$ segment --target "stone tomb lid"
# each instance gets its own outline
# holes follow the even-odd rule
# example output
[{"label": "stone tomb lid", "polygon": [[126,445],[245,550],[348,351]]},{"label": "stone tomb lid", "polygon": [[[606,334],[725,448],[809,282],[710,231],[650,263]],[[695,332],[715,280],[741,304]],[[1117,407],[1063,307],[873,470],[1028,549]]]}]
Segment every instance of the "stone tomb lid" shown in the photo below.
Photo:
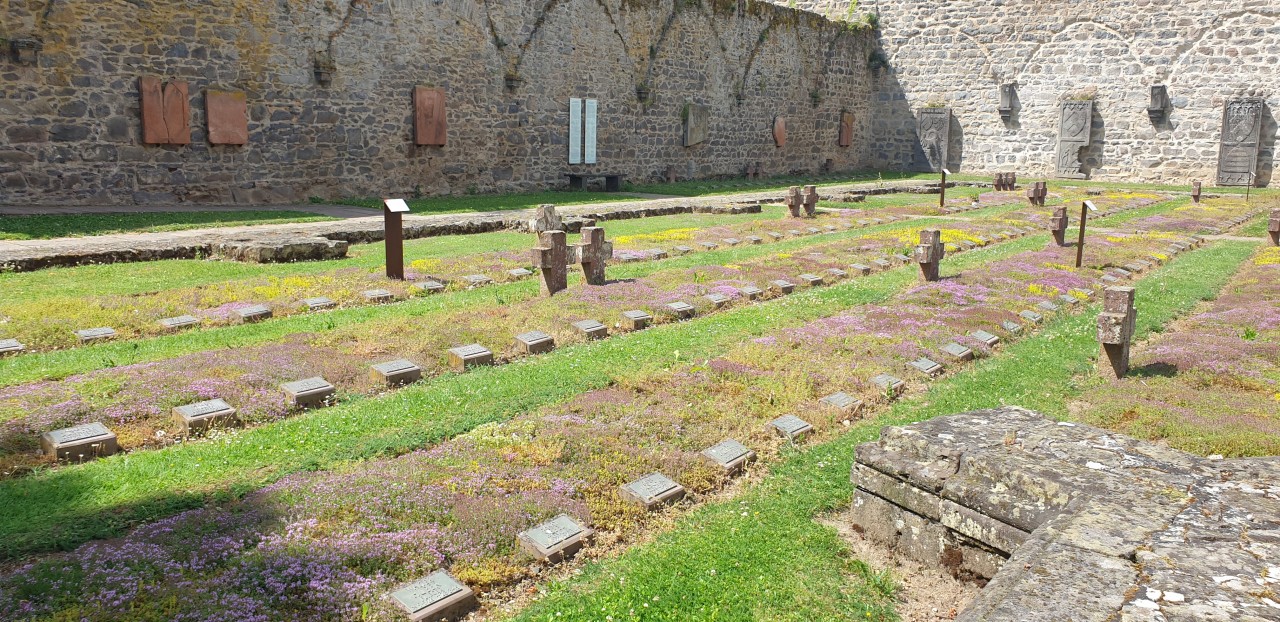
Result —
[{"label": "stone tomb lid", "polygon": [[460,358],[466,359],[483,356],[491,354],[491,351],[479,344],[470,344],[464,346],[456,347],[449,350],[449,352],[454,354]]},{"label": "stone tomb lid", "polygon": [[110,430],[100,422],[95,422],[47,432],[50,439],[55,445],[68,444],[95,438],[113,436]]},{"label": "stone tomb lid", "polygon": [[793,415],[785,415],[774,420],[769,425],[789,436],[793,436],[812,429],[812,426],[807,422]]},{"label": "stone tomb lid", "polygon": [[552,336],[544,332],[535,330],[516,335],[516,339],[520,342],[531,345],[553,340]]},{"label": "stone tomb lid", "polygon": [[858,399],[844,392],[838,392],[822,398],[819,401],[841,410],[847,410],[853,407],[859,403]]},{"label": "stone tomb lid", "polygon": [[17,339],[0,339],[0,352],[17,351],[24,349],[24,346]]},{"label": "stone tomb lid", "polygon": [[738,441],[733,439],[727,439],[711,447],[704,450],[702,454],[713,461],[718,465],[726,467],[738,460],[752,453],[750,449],[746,447]]},{"label": "stone tomb lid", "polygon": [[287,391],[295,395],[299,395],[330,390],[335,387],[321,377],[313,377],[283,384],[282,387]]},{"label": "stone tomb lid", "polygon": [[972,337],[990,346],[996,345],[1000,340],[998,336],[984,330],[976,330],[969,334]]},{"label": "stone tomb lid", "polygon": [[[199,323],[199,319],[190,315],[182,315],[170,318],[167,318],[160,320],[160,324],[167,328],[178,328],[193,325]],[[4,349],[1,345],[0,349]]]},{"label": "stone tomb lid", "polygon": [[578,330],[586,332],[597,331],[606,327],[600,322],[593,319],[587,319],[572,323]]},{"label": "stone tomb lid", "polygon": [[643,320],[652,319],[652,316],[647,312],[640,310],[623,311],[622,315],[628,319],[635,320]]},{"label": "stone tomb lid", "polygon": [[234,409],[226,402],[222,399],[214,399],[176,407],[175,409],[186,418],[193,419],[223,413],[234,412]]},{"label": "stone tomb lid", "polygon": [[421,368],[418,365],[406,359],[395,360],[373,365],[372,369],[383,375],[392,375]]},{"label": "stone tomb lid", "polygon": [[972,350],[956,342],[951,342],[941,348],[941,351],[955,358],[964,358],[969,356],[972,354]]},{"label": "stone tomb lid", "polygon": [[430,575],[392,593],[391,597],[411,614],[421,611],[452,596],[468,589],[445,571],[441,570],[435,572]]},{"label": "stone tomb lid", "polygon": [[526,531],[522,535],[542,549],[549,550],[566,541],[584,532],[585,528],[566,514],[561,514]]},{"label": "stone tomb lid", "polygon": [[647,504],[652,502],[662,495],[678,487],[677,483],[660,473],[653,473],[628,484],[625,487]]}]

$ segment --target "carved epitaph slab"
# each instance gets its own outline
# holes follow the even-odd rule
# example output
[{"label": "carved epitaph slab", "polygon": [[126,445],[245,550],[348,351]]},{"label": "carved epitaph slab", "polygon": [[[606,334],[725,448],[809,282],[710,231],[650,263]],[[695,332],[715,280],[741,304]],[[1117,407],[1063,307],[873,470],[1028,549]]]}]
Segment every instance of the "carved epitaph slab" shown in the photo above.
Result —
[{"label": "carved epitaph slab", "polygon": [[243,323],[250,323],[260,321],[271,318],[273,314],[272,310],[264,305],[253,305],[236,310],[236,312]]},{"label": "carved epitaph slab", "polygon": [[303,304],[308,310],[312,311],[328,309],[332,309],[336,306],[336,302],[329,298],[321,296],[322,297],[311,297],[303,299]]},{"label": "carved epitaph slab", "polygon": [[1079,179],[1084,179],[1083,164],[1080,157],[1082,150],[1089,146],[1092,123],[1093,100],[1081,101],[1072,100],[1062,102],[1058,136],[1058,144],[1056,162],[1057,177]]},{"label": "carved epitaph slab", "polygon": [[321,406],[336,393],[336,388],[321,377],[313,377],[284,384],[280,386],[288,398],[291,405],[298,408],[305,408]]},{"label": "carved epitaph slab", "polygon": [[993,347],[1000,342],[1000,338],[992,333],[982,330],[974,330],[969,336],[985,344],[989,347]]},{"label": "carved epitaph slab", "polygon": [[85,329],[75,331],[75,334],[81,343],[87,342],[110,339],[115,337],[117,333],[114,329],[107,327],[101,327],[99,328]]},{"label": "carved epitaph slab", "polygon": [[594,532],[580,524],[567,514],[562,514],[519,534],[517,540],[522,549],[536,559],[552,562],[558,562],[573,556],[584,546]]},{"label": "carved epitaph slab", "polygon": [[488,365],[493,365],[493,355],[491,351],[477,343],[464,346],[453,348],[448,351],[450,365],[455,371],[462,372],[470,367]]},{"label": "carved epitaph slab", "polygon": [[96,422],[48,432],[41,435],[41,445],[45,455],[57,461],[82,461],[112,455],[118,451],[117,436],[102,424]]},{"label": "carved epitaph slab", "polygon": [[159,321],[162,327],[171,330],[175,330],[196,325],[200,323],[199,319],[190,315],[183,315],[164,319]]},{"label": "carved epitaph slab", "polygon": [[477,600],[472,590],[462,584],[444,570],[440,570],[408,585],[390,594],[391,600],[409,614],[409,622],[435,622],[442,619],[455,620],[475,608],[477,604]]},{"label": "carved epitaph slab", "polygon": [[203,433],[212,428],[221,427],[232,425],[236,422],[236,410],[222,399],[214,399],[173,408],[174,418],[183,428],[186,433],[191,434]]},{"label": "carved epitaph slab", "polygon": [[246,94],[242,92],[219,91],[210,89],[205,92],[208,139],[211,144],[244,145],[248,143],[248,128]]},{"label": "carved epitaph slab", "polygon": [[366,301],[373,303],[384,303],[394,300],[394,295],[389,291],[385,289],[372,289],[363,291],[362,295]]},{"label": "carved epitaph slab", "polygon": [[885,395],[896,396],[904,390],[905,386],[905,382],[889,374],[879,374],[871,378],[871,382]]},{"label": "carved epitaph slab", "polygon": [[414,90],[413,96],[414,110],[414,128],[415,144],[421,146],[445,146],[447,134],[445,93],[443,89],[418,86]]},{"label": "carved epitaph slab", "polygon": [[781,116],[776,116],[773,121],[772,132],[774,141],[776,147],[785,147],[787,140],[787,130],[785,117]]},{"label": "carved epitaph slab", "polygon": [[688,147],[704,143],[709,137],[709,124],[710,110],[708,106],[690,102],[685,105],[683,117],[683,146]]},{"label": "carved epitaph slab", "polygon": [[925,158],[928,169],[933,172],[940,172],[947,167],[949,151],[951,120],[951,109],[946,107],[924,108],[918,113],[917,130],[919,142]]},{"label": "carved epitaph slab", "polygon": [[415,382],[421,378],[423,372],[419,366],[406,359],[399,359],[393,361],[372,365],[370,373],[372,380],[388,386],[398,386]]},{"label": "carved epitaph slab", "polygon": [[923,357],[909,363],[910,367],[923,374],[930,377],[940,375],[943,371],[942,365],[925,357]]},{"label": "carved epitaph slab", "polygon": [[682,301],[677,301],[665,305],[666,309],[676,317],[680,319],[687,319],[693,317],[696,310],[692,305]]},{"label": "carved epitaph slab", "polygon": [[25,350],[25,346],[16,339],[0,339],[0,356],[19,353]]},{"label": "carved epitaph slab", "polygon": [[649,510],[677,501],[684,496],[685,490],[682,486],[660,473],[654,473],[625,485],[620,489],[625,496],[639,503]]},{"label": "carved epitaph slab", "polygon": [[768,424],[776,433],[794,442],[800,440],[813,431],[813,427],[807,422],[793,415],[785,415],[774,420]]},{"label": "carved epitaph slab", "polygon": [[640,310],[630,310],[622,313],[622,325],[629,330],[641,330],[647,327],[652,320],[652,316],[647,312]]},{"label": "carved epitaph slab", "polygon": [[844,392],[838,392],[819,399],[820,403],[834,408],[846,419],[856,416],[861,410],[863,406],[862,401]]},{"label": "carved epitaph slab", "polygon": [[783,279],[779,279],[771,282],[769,288],[784,295],[791,294],[795,288],[795,284]]},{"label": "carved epitaph slab", "polygon": [[747,464],[755,460],[756,454],[738,441],[733,439],[729,439],[704,450],[701,454],[706,460],[719,467],[728,475],[736,474]]},{"label": "carved epitaph slab", "polygon": [[539,354],[552,351],[555,347],[555,342],[553,337],[545,332],[535,330],[519,334],[515,338],[518,346],[521,351],[526,354]]},{"label": "carved epitaph slab", "polygon": [[608,336],[608,330],[606,326],[597,320],[588,319],[572,323],[575,329],[589,340],[601,339]]},{"label": "carved epitaph slab", "polygon": [[1218,167],[1218,186],[1247,186],[1253,184],[1256,171],[1260,145],[1261,127],[1264,108],[1264,100],[1256,98],[1244,98],[1229,101],[1224,108]]},{"label": "carved epitaph slab", "polygon": [[838,147],[850,147],[852,143],[852,138],[854,122],[854,116],[852,112],[841,112],[841,114],[838,137]]},{"label": "carved epitaph slab", "polygon": [[950,358],[957,361],[967,361],[974,359],[974,352],[969,348],[955,342],[951,342],[939,349]]},{"label": "carved epitaph slab", "polygon": [[144,76],[139,79],[143,136],[143,142],[149,144],[164,144],[185,145],[190,143],[190,110],[188,84],[184,81],[174,81],[164,84],[159,77]]},{"label": "carved epitaph slab", "polygon": [[750,300],[755,300],[761,297],[764,292],[759,288],[753,285],[748,285],[743,287],[739,290],[742,296]]}]

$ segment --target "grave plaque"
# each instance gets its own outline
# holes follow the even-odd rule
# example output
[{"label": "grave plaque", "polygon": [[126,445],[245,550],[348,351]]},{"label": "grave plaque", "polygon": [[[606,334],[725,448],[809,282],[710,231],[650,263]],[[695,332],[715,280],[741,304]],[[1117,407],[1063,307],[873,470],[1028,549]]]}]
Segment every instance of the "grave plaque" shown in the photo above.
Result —
[{"label": "grave plaque", "polygon": [[941,351],[954,361],[969,361],[974,359],[974,352],[969,348],[955,342],[951,342],[941,348]]},{"label": "grave plaque", "polygon": [[933,377],[939,375],[943,372],[943,365],[925,357],[923,357],[909,363],[910,367],[929,377]]},{"label": "grave plaque", "polygon": [[412,383],[421,379],[422,371],[419,366],[406,359],[399,359],[378,364],[372,365],[370,372],[371,379],[386,386],[398,386]]},{"label": "grave plaque", "polygon": [[735,246],[741,243],[741,240],[734,238],[724,238],[723,243],[729,246]]},{"label": "grave plaque", "polygon": [[174,418],[182,427],[187,434],[197,434],[206,432],[211,429],[229,426],[236,424],[236,410],[222,399],[215,399],[177,407],[173,409]]},{"label": "grave plaque", "polygon": [[1081,152],[1090,145],[1092,122],[1093,100],[1070,100],[1062,102],[1058,136],[1058,144],[1056,160],[1056,168],[1057,176],[1063,178],[1084,179],[1083,164],[1081,160]]},{"label": "grave plaque", "polygon": [[1257,98],[1245,98],[1228,101],[1224,109],[1220,145],[1217,182],[1219,186],[1252,186],[1257,169],[1264,105],[1264,100]]},{"label": "grave plaque", "polygon": [[785,237],[782,233],[778,232],[771,231],[766,234],[776,241],[781,239]]},{"label": "grave plaque", "polygon": [[282,384],[281,386],[293,407],[304,408],[322,406],[335,394],[336,390],[334,386],[319,376]]},{"label": "grave plaque", "polygon": [[622,313],[622,323],[623,327],[629,330],[641,330],[647,327],[652,320],[652,316],[647,312],[639,310],[630,310]]},{"label": "grave plaque", "polygon": [[1064,294],[1058,296],[1057,299],[1061,305],[1073,306],[1076,305],[1080,301],[1076,297],[1069,295]]},{"label": "grave plaque", "polygon": [[815,227],[809,227],[805,229],[806,234],[814,235],[822,233],[822,230]]},{"label": "grave plaque", "polygon": [[863,276],[867,276],[871,273],[872,269],[871,267],[864,264],[855,263],[850,265],[850,268],[856,273]]},{"label": "grave plaque", "polygon": [[483,286],[493,283],[492,279],[484,275],[475,274],[464,276],[462,279],[469,289]]},{"label": "grave plaque", "polygon": [[304,305],[309,310],[313,311],[317,310],[330,309],[335,307],[336,303],[328,297],[311,297],[303,300]]},{"label": "grave plaque", "polygon": [[436,293],[443,292],[447,287],[442,283],[433,279],[427,279],[425,280],[416,282],[411,286],[427,293]]},{"label": "grave plaque", "polygon": [[683,255],[693,251],[691,247],[684,245],[679,245],[672,248],[673,252]]},{"label": "grave plaque", "polygon": [[74,331],[80,342],[85,343],[93,341],[110,339],[116,337],[116,331],[108,327],[102,327],[98,328],[86,329]]},{"label": "grave plaque", "polygon": [[787,230],[787,234],[795,237],[799,237],[805,234],[801,231],[796,229]]},{"label": "grave plaque", "polygon": [[443,89],[418,86],[414,88],[413,96],[414,112],[414,136],[415,144],[419,146],[445,146],[447,134],[445,93]]},{"label": "grave plaque", "polygon": [[1000,341],[999,337],[993,334],[983,330],[976,330],[971,332],[969,336],[985,344],[989,347],[995,347]]},{"label": "grave plaque", "polygon": [[891,397],[896,396],[902,392],[905,387],[905,382],[889,374],[879,374],[871,378],[871,382],[884,394]]},{"label": "grave plaque", "polygon": [[764,241],[761,237],[753,235],[745,237],[746,241],[751,244],[760,244]]},{"label": "grave plaque", "polygon": [[823,228],[824,231],[829,233],[837,231],[836,227],[832,225],[824,225]]},{"label": "grave plaque", "polygon": [[770,283],[770,289],[777,291],[784,295],[792,293],[794,291],[795,285],[788,281],[780,279],[779,280],[775,280]]},{"label": "grave plaque", "polygon": [[589,340],[601,339],[608,336],[608,331],[607,327],[598,321],[589,319],[572,323],[575,329]]},{"label": "grave plaque", "polygon": [[940,173],[948,164],[948,153],[950,141],[951,115],[950,108],[941,107],[937,108],[923,108],[918,115],[918,138],[928,171]]},{"label": "grave plaque", "polygon": [[193,326],[200,323],[199,319],[190,315],[182,315],[175,317],[162,319],[158,322],[166,329],[173,330]]},{"label": "grave plaque", "polygon": [[920,242],[915,249],[915,259],[920,265],[923,279],[928,282],[938,281],[940,277],[940,264],[945,255],[945,248],[943,244],[940,230],[921,230],[920,235]]},{"label": "grave plaque", "polygon": [[961,248],[965,250],[972,250],[977,247],[977,244],[969,240],[962,240],[960,243]]},{"label": "grave plaque", "polygon": [[769,425],[775,432],[793,442],[799,441],[813,431],[813,427],[808,423],[801,419],[793,415],[785,415],[772,421]]},{"label": "grave plaque", "polygon": [[523,550],[536,559],[555,563],[571,557],[581,549],[593,534],[592,530],[583,526],[566,514],[562,514],[517,535],[517,542]]},{"label": "grave plaque", "polygon": [[669,256],[666,250],[659,249],[650,249],[648,252],[653,259],[664,259]]},{"label": "grave plaque", "polygon": [[240,308],[236,312],[243,323],[250,323],[260,321],[271,318],[273,314],[272,310],[264,305],[253,305],[248,307]]},{"label": "grave plaque", "polygon": [[1021,333],[1023,329],[1022,324],[1012,320],[1004,320],[1002,323],[1002,328],[1011,334],[1016,335]]},{"label": "grave plaque", "polygon": [[846,111],[841,113],[839,130],[838,135],[838,147],[850,147],[852,142],[852,138],[854,122],[854,114]]},{"label": "grave plaque", "polygon": [[836,279],[842,279],[848,277],[848,272],[844,270],[837,268],[829,268],[826,272]]},{"label": "grave plaque", "polygon": [[893,255],[892,258],[900,263],[904,264],[908,264],[912,262],[912,258],[903,254],[899,253]]},{"label": "grave plaque", "polygon": [[434,622],[459,619],[476,607],[478,602],[472,590],[463,585],[444,570],[439,570],[392,593],[389,598],[408,614],[410,622]]},{"label": "grave plaque", "polygon": [[717,293],[712,293],[704,296],[704,298],[711,303],[717,309],[722,307],[729,302],[729,298],[723,294]]},{"label": "grave plaque", "polygon": [[518,268],[507,271],[507,275],[512,279],[520,279],[532,276],[533,273],[529,270],[525,268]]},{"label": "grave plaque", "polygon": [[1145,267],[1140,263],[1135,261],[1124,265],[1124,269],[1130,273],[1139,273],[1143,272]]},{"label": "grave plaque", "polygon": [[1097,335],[1103,349],[1103,353],[1109,365],[1103,368],[1116,378],[1122,378],[1127,374],[1129,367],[1129,352],[1136,325],[1135,289],[1131,287],[1108,287],[1104,293],[1104,308],[1097,318]]},{"label": "grave plaque", "polygon": [[606,241],[604,228],[597,227],[582,227],[581,232],[581,240],[579,244],[573,247],[571,254],[574,262],[581,264],[585,282],[590,285],[606,285],[606,280],[605,276],[606,262],[612,255],[613,251],[612,243]]},{"label": "grave plaque", "polygon": [[1043,301],[1037,304],[1038,308],[1046,312],[1051,313],[1058,311],[1060,308],[1059,306],[1049,301]]},{"label": "grave plaque", "polygon": [[659,473],[654,473],[620,487],[623,495],[643,505],[646,510],[652,510],[658,507],[672,503],[684,497],[685,489],[677,483]]},{"label": "grave plaque", "polygon": [[247,106],[245,93],[207,89],[205,93],[206,115],[208,139],[211,144],[244,145],[248,142]]},{"label": "grave plaque", "polygon": [[363,291],[362,295],[365,300],[372,303],[383,303],[392,301],[394,299],[394,295],[389,291],[384,289],[373,289]]},{"label": "grave plaque", "polygon": [[1019,313],[1019,316],[1030,323],[1037,324],[1043,320],[1043,316],[1031,310],[1025,310]]},{"label": "grave plaque", "polygon": [[702,242],[698,244],[704,248],[704,249],[709,250],[714,250],[718,248],[717,244],[713,242]]},{"label": "grave plaque", "polygon": [[535,330],[523,333],[516,336],[516,341],[518,346],[523,353],[532,355],[544,353],[552,351],[555,347],[555,342],[552,336],[544,332]]},{"label": "grave plaque", "polygon": [[785,147],[787,140],[787,130],[785,117],[779,116],[775,116],[772,127],[772,132],[774,141],[776,147]]},{"label": "grave plaque", "polygon": [[79,462],[112,455],[118,451],[117,436],[102,424],[95,422],[43,433],[41,437],[41,446],[45,455],[56,461],[68,461]]},{"label": "grave plaque", "polygon": [[1127,279],[1132,277],[1133,273],[1124,268],[1116,267],[1112,269],[1112,273],[1121,278]]},{"label": "grave plaque", "polygon": [[722,469],[726,475],[736,474],[747,464],[755,460],[756,454],[736,440],[728,439],[701,452],[702,456],[708,461]]},{"label": "grave plaque", "polygon": [[188,83],[184,81],[174,81],[164,84],[159,77],[144,76],[139,79],[139,83],[143,138],[143,144],[162,144],[185,145],[190,143]]},{"label": "grave plaque", "polygon": [[885,259],[882,258],[872,259],[872,263],[878,268],[882,270],[887,270],[893,267],[891,263]]},{"label": "grave plaque", "polygon": [[846,420],[858,414],[861,410],[863,406],[862,401],[844,392],[838,392],[822,398],[818,402],[836,409]]},{"label": "grave plaque", "polygon": [[19,353],[25,350],[25,346],[16,339],[0,339],[0,356]]},{"label": "grave plaque", "polygon": [[462,372],[471,367],[493,365],[494,361],[492,352],[479,344],[471,344],[464,346],[456,347],[448,350],[449,364],[454,371]]},{"label": "grave plaque", "polygon": [[539,231],[539,246],[532,250],[532,258],[535,265],[540,270],[540,289],[543,296],[551,296],[567,288],[567,276],[568,250],[565,231],[560,230]]},{"label": "grave plaque", "polygon": [[748,285],[743,287],[739,290],[743,296],[749,300],[755,300],[761,297],[764,292],[759,288],[753,285]]},{"label": "grave plaque", "polygon": [[678,318],[681,319],[687,319],[693,317],[696,309],[682,300],[666,304],[666,308]]},{"label": "grave plaque", "polygon": [[690,147],[705,142],[709,136],[709,124],[710,108],[706,106],[690,102],[685,104],[683,118],[683,146]]},{"label": "grave plaque", "polygon": [[1269,213],[1267,230],[1273,246],[1280,246],[1280,208],[1272,208]]},{"label": "grave plaque", "polygon": [[805,283],[809,287],[815,287],[822,286],[824,282],[823,276],[807,273],[799,275],[799,279]]}]

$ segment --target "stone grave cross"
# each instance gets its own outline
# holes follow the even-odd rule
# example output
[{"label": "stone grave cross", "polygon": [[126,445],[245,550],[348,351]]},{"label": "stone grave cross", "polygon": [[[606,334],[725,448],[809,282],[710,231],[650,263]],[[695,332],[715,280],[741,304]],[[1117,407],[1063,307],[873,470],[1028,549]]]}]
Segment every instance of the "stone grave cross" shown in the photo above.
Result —
[{"label": "stone grave cross", "polygon": [[800,212],[804,202],[802,192],[800,186],[791,186],[788,190],[785,201],[785,203],[790,213],[791,217],[796,218],[800,217]]},{"label": "stone grave cross", "polygon": [[556,211],[555,205],[551,204],[543,204],[536,209],[535,218],[529,222],[529,230],[534,233],[539,234],[543,232],[554,231],[564,231],[563,221]]},{"label": "stone grave cross", "polygon": [[1280,208],[1272,208],[1269,213],[1268,228],[1268,232],[1273,246],[1280,246]]},{"label": "stone grave cross", "polygon": [[815,185],[806,185],[803,189],[803,204],[805,212],[805,216],[813,219],[816,215],[816,208],[819,196]]},{"label": "stone grave cross", "polygon": [[567,278],[568,250],[565,231],[557,230],[539,232],[539,246],[533,249],[532,258],[534,265],[540,269],[541,279],[541,291],[544,296],[551,296],[567,288]]},{"label": "stone grave cross", "polygon": [[1065,236],[1065,232],[1068,226],[1068,221],[1067,208],[1063,206],[1061,207],[1055,207],[1053,211],[1053,215],[1050,219],[1050,230],[1058,246],[1066,246]]},{"label": "stone grave cross", "polygon": [[612,257],[613,249],[612,243],[605,240],[605,233],[602,227],[582,227],[581,232],[582,241],[572,249],[571,263],[581,263],[586,283],[593,285],[602,285],[606,284],[605,275],[605,269],[607,260]]},{"label": "stone grave cross", "polygon": [[940,277],[940,264],[945,255],[945,246],[942,241],[940,230],[921,230],[920,235],[920,244],[916,246],[914,253],[915,259],[920,265],[924,280],[929,282],[938,281]]},{"label": "stone grave cross", "polygon": [[1112,375],[1118,379],[1124,377],[1129,370],[1130,346],[1134,335],[1136,322],[1135,289],[1131,287],[1107,287],[1104,294],[1104,308],[1097,318],[1097,334]]}]

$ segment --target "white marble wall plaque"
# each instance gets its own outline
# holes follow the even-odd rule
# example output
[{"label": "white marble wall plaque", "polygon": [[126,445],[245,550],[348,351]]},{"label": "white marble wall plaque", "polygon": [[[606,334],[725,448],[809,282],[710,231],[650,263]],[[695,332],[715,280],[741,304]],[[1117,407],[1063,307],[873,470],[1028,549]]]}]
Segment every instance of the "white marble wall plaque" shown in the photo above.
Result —
[{"label": "white marble wall plaque", "polygon": [[585,164],[595,164],[597,161],[597,138],[598,110],[598,101],[594,99],[585,100],[584,138],[583,159]]},{"label": "white marble wall plaque", "polygon": [[582,118],[583,100],[579,98],[571,98],[569,106],[569,129],[568,140],[569,150],[568,157],[570,165],[582,163]]}]

